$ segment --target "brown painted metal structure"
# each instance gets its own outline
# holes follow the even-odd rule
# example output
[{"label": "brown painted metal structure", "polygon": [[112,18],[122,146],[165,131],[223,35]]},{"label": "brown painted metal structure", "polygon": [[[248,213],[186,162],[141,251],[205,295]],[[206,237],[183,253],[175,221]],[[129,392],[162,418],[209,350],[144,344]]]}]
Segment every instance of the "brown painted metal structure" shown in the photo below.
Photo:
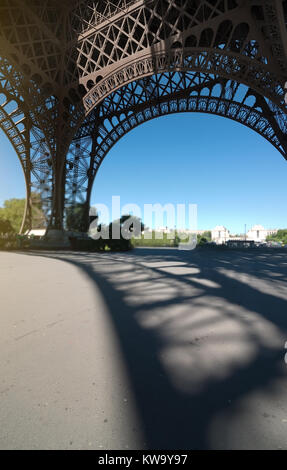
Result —
[{"label": "brown painted metal structure", "polygon": [[60,0],[0,0],[0,125],[15,148],[24,172],[27,189],[27,203],[22,229],[33,227],[31,192],[41,192],[49,228],[62,229],[65,209],[82,202],[88,211],[92,187],[98,168],[112,146],[125,134],[145,121],[164,115],[177,112],[199,112],[219,115],[239,122],[249,127],[264,137],[287,159],[287,124],[284,86],[287,80],[287,0]]}]

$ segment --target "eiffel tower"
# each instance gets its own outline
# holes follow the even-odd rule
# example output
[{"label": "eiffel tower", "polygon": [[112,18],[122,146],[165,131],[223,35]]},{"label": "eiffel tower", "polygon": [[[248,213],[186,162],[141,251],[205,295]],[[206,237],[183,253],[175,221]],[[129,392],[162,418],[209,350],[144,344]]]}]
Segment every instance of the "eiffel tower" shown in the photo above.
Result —
[{"label": "eiffel tower", "polygon": [[87,229],[91,193],[97,171],[111,148],[128,132],[146,121],[172,113],[185,112],[196,112],[213,114],[234,120],[252,129],[266,139],[287,159],[287,124],[285,99],[287,75],[287,0],[25,0],[0,0],[0,126],[8,137],[18,156],[23,169],[26,184],[27,200],[21,231],[29,229],[33,226],[32,207],[33,194],[40,193],[49,231],[63,232],[67,210],[72,211],[81,204]]}]

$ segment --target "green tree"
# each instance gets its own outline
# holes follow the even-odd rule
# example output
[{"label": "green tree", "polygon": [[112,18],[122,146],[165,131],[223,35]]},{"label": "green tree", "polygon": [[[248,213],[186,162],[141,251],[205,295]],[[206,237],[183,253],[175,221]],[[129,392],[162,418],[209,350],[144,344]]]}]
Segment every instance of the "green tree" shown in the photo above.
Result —
[{"label": "green tree", "polygon": [[15,233],[15,231],[12,226],[9,220],[7,220],[0,218],[0,235],[13,234]]},{"label": "green tree", "polygon": [[122,235],[125,238],[139,237],[144,230],[145,227],[140,218],[137,217],[132,215],[126,214],[128,215],[122,215],[121,218],[116,220],[109,224],[109,228],[110,238],[112,238],[113,226],[119,226],[120,234],[122,239]]},{"label": "green tree", "polygon": [[145,227],[141,219],[138,217],[132,215],[126,214],[128,215],[123,215],[120,220],[121,227],[126,226],[126,230],[130,232],[130,234],[131,232],[133,237],[137,237],[141,236],[142,232],[144,231]]},{"label": "green tree", "polygon": [[25,199],[20,199],[12,198],[14,199],[5,200],[4,203],[4,207],[0,209],[0,218],[9,221],[15,232],[19,232],[20,230],[24,212],[25,208]]},{"label": "green tree", "polygon": [[211,231],[206,231],[202,234],[202,238],[203,236],[207,241],[211,241],[212,236]]},{"label": "green tree", "polygon": [[275,234],[267,236],[266,240],[269,241],[281,242],[282,243],[285,245],[287,245],[287,229],[281,229]]},{"label": "green tree", "polygon": [[202,235],[197,235],[197,245],[202,246],[207,243],[208,240]]},{"label": "green tree", "polygon": [[[26,202],[25,198],[21,199],[14,198],[4,201],[3,208],[0,208],[0,218],[4,219],[9,221],[15,232],[19,233],[21,226],[23,217],[25,209]],[[31,195],[32,207],[32,212],[33,226],[36,228],[42,228],[46,226],[46,218],[44,212],[42,208],[42,204],[41,195],[37,193],[33,192]]]},{"label": "green tree", "polygon": [[66,226],[67,230],[77,232],[87,232],[87,222],[88,222],[87,218],[86,207],[83,203],[78,203],[73,206],[66,209],[66,220],[65,218]]}]

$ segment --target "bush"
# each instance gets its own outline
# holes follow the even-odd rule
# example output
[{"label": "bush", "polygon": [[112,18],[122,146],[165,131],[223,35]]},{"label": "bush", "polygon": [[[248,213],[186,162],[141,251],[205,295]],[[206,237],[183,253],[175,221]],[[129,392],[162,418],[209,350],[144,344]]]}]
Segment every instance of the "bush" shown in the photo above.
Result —
[{"label": "bush", "polygon": [[0,218],[0,235],[5,235],[3,236],[15,234],[15,231],[12,226],[9,220],[4,219]]},{"label": "bush", "polygon": [[[144,233],[139,240],[139,238],[132,238],[132,242],[133,246],[137,247],[174,247],[179,245],[180,239],[177,233],[172,237],[174,238],[169,238],[167,233],[160,233],[153,230],[152,233],[152,238],[145,238]],[[158,237],[157,239],[157,235],[159,235],[163,238]]]},{"label": "bush", "polygon": [[132,246],[130,240],[126,240],[122,238],[118,240],[109,239],[105,240],[101,238],[97,240],[90,238],[82,238],[70,237],[71,246],[73,250],[80,251],[96,252],[101,251],[126,251],[132,249]]},{"label": "bush", "polygon": [[16,249],[18,246],[17,240],[17,236],[9,220],[4,219],[0,219],[0,249],[5,250]]},{"label": "bush", "polygon": [[0,250],[13,250],[19,248],[19,244],[18,239],[16,234],[0,234]]},{"label": "bush", "polygon": [[197,245],[199,246],[203,246],[207,243],[207,239],[205,237],[201,236],[199,236],[197,240]]}]

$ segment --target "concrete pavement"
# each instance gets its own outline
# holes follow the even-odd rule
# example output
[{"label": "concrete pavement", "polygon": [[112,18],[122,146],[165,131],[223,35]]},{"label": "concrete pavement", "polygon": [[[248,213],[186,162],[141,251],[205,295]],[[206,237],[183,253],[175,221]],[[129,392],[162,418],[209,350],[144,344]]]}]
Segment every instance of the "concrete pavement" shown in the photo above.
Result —
[{"label": "concrete pavement", "polygon": [[0,335],[0,449],[72,448],[119,449],[234,449],[287,449],[287,365],[284,360],[287,337],[287,257],[285,253],[260,251],[224,252],[137,249],[128,253],[87,254],[83,253],[0,253],[1,330]]},{"label": "concrete pavement", "polygon": [[133,396],[116,336],[110,323],[100,291],[79,269],[58,260],[8,253],[0,253],[1,330],[0,335],[0,449],[73,449],[136,448],[142,445],[141,434],[136,416]]}]

